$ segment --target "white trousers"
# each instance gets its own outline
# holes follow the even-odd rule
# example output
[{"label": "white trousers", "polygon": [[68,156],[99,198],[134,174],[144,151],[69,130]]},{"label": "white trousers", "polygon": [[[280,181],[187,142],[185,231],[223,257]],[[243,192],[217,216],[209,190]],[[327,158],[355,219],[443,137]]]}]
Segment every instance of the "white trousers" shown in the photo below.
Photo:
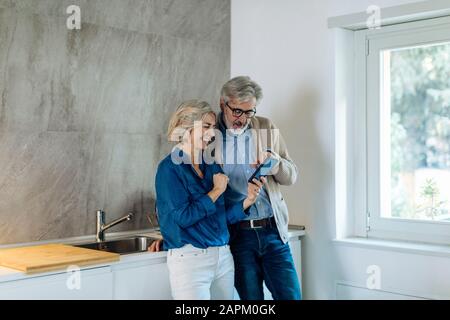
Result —
[{"label": "white trousers", "polygon": [[175,300],[232,300],[234,293],[234,261],[230,249],[228,245],[219,247],[210,247],[206,249],[200,249],[190,245],[186,245],[181,248],[173,249],[169,249],[167,257],[167,261],[172,295]]}]

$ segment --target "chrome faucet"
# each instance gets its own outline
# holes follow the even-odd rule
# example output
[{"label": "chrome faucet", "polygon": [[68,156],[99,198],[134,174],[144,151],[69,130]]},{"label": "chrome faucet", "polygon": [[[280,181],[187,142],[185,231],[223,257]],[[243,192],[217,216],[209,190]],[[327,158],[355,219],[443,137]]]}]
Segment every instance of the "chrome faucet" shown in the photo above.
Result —
[{"label": "chrome faucet", "polygon": [[102,210],[98,210],[96,213],[97,217],[96,224],[96,241],[99,242],[104,242],[105,240],[105,236],[104,232],[108,229],[116,225],[125,221],[129,221],[133,218],[133,214],[131,213],[123,217],[117,219],[113,221],[108,224],[105,224],[105,212]]}]

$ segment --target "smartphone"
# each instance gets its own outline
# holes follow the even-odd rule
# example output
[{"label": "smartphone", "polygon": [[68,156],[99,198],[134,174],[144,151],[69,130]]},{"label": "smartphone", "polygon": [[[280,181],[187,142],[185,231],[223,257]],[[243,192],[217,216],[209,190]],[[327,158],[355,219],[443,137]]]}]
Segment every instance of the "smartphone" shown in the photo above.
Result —
[{"label": "smartphone", "polygon": [[273,158],[268,158],[261,164],[260,164],[252,175],[248,180],[249,183],[253,183],[253,179],[257,179],[258,180],[262,177],[266,177],[268,174],[278,162],[278,160]]}]

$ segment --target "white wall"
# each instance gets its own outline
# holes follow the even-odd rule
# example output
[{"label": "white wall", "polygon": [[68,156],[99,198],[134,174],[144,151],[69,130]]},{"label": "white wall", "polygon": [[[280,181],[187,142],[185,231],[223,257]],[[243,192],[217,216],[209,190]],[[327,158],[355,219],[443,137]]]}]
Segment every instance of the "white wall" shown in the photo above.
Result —
[{"label": "white wall", "polygon": [[376,264],[382,266],[382,289],[428,296],[450,296],[450,259],[392,252],[338,246],[330,241],[335,237],[334,196],[334,69],[333,34],[327,27],[327,17],[364,11],[371,3],[381,7],[397,5],[417,1],[405,0],[385,0],[381,1],[357,0],[342,1],[334,0],[232,0],[231,76],[248,74],[262,85],[265,97],[258,110],[259,115],[270,116],[282,130],[292,156],[301,169],[300,181],[294,186],[284,189],[290,210],[291,223],[307,225],[303,262],[304,295],[305,299],[331,299],[335,297],[335,281],[342,280],[365,286],[367,276],[366,269],[368,265]]}]

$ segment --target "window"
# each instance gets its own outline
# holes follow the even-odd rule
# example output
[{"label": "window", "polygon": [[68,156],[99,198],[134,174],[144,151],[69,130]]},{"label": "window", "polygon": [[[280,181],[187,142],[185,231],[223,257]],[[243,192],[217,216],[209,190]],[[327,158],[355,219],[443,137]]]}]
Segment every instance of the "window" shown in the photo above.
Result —
[{"label": "window", "polygon": [[382,217],[432,221],[443,221],[450,222],[450,42],[441,44],[427,44],[414,47],[383,50],[381,54],[381,146],[387,146],[381,149],[381,181],[385,182],[386,188],[382,188],[380,213]]},{"label": "window", "polygon": [[356,114],[354,120],[364,122],[356,130],[356,151],[365,155],[364,160],[365,177],[355,184],[363,186],[355,195],[364,199],[367,237],[386,238],[450,244],[450,18],[439,18],[385,27],[378,30],[364,30],[355,32],[356,57],[358,61],[356,71],[359,80],[356,84],[356,109],[364,109]]}]

